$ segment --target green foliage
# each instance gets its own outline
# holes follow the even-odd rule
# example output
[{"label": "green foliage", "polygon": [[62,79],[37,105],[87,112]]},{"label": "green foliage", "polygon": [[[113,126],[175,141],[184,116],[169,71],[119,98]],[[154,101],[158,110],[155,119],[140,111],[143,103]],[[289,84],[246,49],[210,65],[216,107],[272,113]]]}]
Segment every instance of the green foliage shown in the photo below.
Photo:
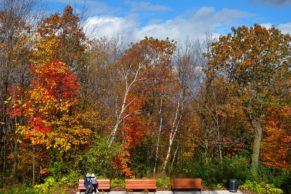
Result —
[{"label": "green foliage", "polygon": [[181,164],[181,169],[177,169],[180,171],[174,171],[174,174],[182,174],[186,177],[201,177],[205,185],[210,187],[210,183],[215,190],[217,184],[222,184],[227,185],[229,180],[234,178],[238,180],[238,184],[242,184],[245,180],[250,179],[252,180],[252,176],[250,170],[250,162],[248,158],[241,156],[228,158],[224,158],[222,166],[220,164],[218,160],[212,159],[207,159],[208,162],[204,162],[207,160],[203,156],[199,155],[195,158],[195,162],[192,160]]},{"label": "green foliage", "polygon": [[[253,177],[251,173],[250,166],[250,156],[247,150],[243,150],[235,156],[228,158],[223,158],[223,166],[221,167],[218,160],[208,158],[206,159],[202,154],[196,155],[195,159],[192,159],[188,161],[182,161],[172,173],[175,175],[179,174],[185,177],[201,177],[204,185],[213,189],[221,189],[221,186],[228,187],[229,180],[235,178],[238,185],[245,185],[246,180],[260,182],[265,182],[270,183],[272,187],[280,188],[284,190],[285,193],[290,193],[291,189],[290,185],[291,179],[291,172],[277,168],[272,168],[261,165],[259,166],[258,177]],[[262,187],[268,189],[272,191],[277,192],[277,190],[270,188],[270,185],[259,185]]]},{"label": "green foliage", "polygon": [[61,178],[64,173],[65,175],[66,169],[65,164],[61,162],[55,161],[53,163],[52,161],[49,167],[51,174],[52,172],[52,177],[56,178],[57,180]]},{"label": "green foliage", "polygon": [[125,179],[121,179],[115,178],[111,180],[110,184],[111,188],[125,188]]},{"label": "green foliage", "polygon": [[54,177],[47,177],[45,180],[45,182],[43,184],[35,185],[34,188],[36,192],[46,194],[51,193],[54,189],[55,191],[56,185],[56,181]]},{"label": "green foliage", "polygon": [[210,191],[211,190],[217,189],[216,188],[216,184],[209,184]]},{"label": "green foliage", "polygon": [[39,194],[39,192],[35,191],[33,188],[29,187],[28,187],[25,185],[17,185],[19,186],[14,186],[7,189],[0,189],[0,194]]},{"label": "green foliage", "polygon": [[223,178],[221,169],[217,161],[212,160],[214,161],[205,162],[205,158],[202,156],[198,156],[196,159],[195,157],[195,161],[189,161],[184,165],[185,164],[181,164],[182,170],[182,172],[176,172],[176,174],[182,174],[186,177],[201,177],[204,183],[204,184],[208,185],[217,183],[221,183],[221,181]]},{"label": "green foliage", "polygon": [[238,187],[242,190],[244,190],[254,192],[260,194],[283,194],[283,190],[275,187],[273,184],[267,184],[263,182],[259,183],[258,183],[254,181],[253,182],[248,180],[242,185]]},{"label": "green foliage", "polygon": [[227,181],[233,178],[237,179],[239,185],[246,181],[244,180],[251,179],[251,177],[252,177],[250,169],[250,160],[244,157],[232,157],[230,158],[224,158],[223,163],[223,174],[224,180],[222,181],[226,184],[229,182]]},{"label": "green foliage", "polygon": [[133,171],[135,176],[138,177],[152,176],[151,175],[153,163],[152,162],[154,159],[150,153],[149,152],[148,148],[151,146],[152,146],[153,142],[148,140],[146,140],[140,145],[139,145],[132,150],[131,163],[131,165],[130,166]]},{"label": "green foliage", "polygon": [[283,174],[282,182],[280,184],[280,188],[281,188],[283,189],[285,193],[291,193],[291,183],[290,185],[291,181],[291,171],[288,172]]},{"label": "green foliage", "polygon": [[169,189],[171,188],[171,182],[170,177],[167,177],[163,178],[157,178],[157,186],[158,188]]},{"label": "green foliage", "polygon": [[259,169],[259,175],[255,180],[258,182],[266,182],[271,183],[276,187],[283,189],[285,193],[291,193],[291,183],[290,185],[291,179],[291,171],[289,170],[282,169],[278,168],[272,168],[264,166],[260,166]]},{"label": "green foliage", "polygon": [[223,189],[225,187],[223,185],[218,183],[218,185],[217,183],[215,189]]},{"label": "green foliage", "polygon": [[110,149],[108,146],[107,139],[96,135],[96,140],[95,138],[96,145],[93,146],[85,155],[80,158],[81,163],[80,167],[81,166],[83,173],[92,172],[93,172],[98,176],[111,177],[112,175],[113,174],[117,172],[112,166],[112,161],[121,151],[118,145],[113,144]]},{"label": "green foliage", "polygon": [[64,176],[59,180],[59,184],[62,185],[66,185],[71,186],[75,185],[78,181],[80,176],[80,171],[72,171],[70,172],[69,173],[69,174]]}]

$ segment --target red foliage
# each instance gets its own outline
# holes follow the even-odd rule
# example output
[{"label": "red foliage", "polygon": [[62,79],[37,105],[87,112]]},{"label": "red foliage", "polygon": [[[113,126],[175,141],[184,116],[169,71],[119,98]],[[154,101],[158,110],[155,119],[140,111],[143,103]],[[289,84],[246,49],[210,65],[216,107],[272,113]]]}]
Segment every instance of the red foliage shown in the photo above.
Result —
[{"label": "red foliage", "polygon": [[51,126],[46,126],[43,119],[41,117],[37,116],[35,117],[31,117],[28,121],[28,125],[35,131],[33,132],[38,132],[45,133],[49,132],[53,129],[52,128]]},{"label": "red foliage", "polygon": [[[242,142],[240,142],[238,143],[227,147],[227,155],[226,153],[225,157],[229,158],[234,156],[244,148],[245,144]],[[222,137],[223,143],[228,144],[232,143],[233,141],[231,137],[224,137],[223,139]]]},{"label": "red foliage", "polygon": [[27,128],[23,129],[24,138],[29,138],[36,133],[44,134],[53,130],[53,126],[49,123],[56,115],[57,112],[61,112],[60,107],[65,107],[74,105],[76,97],[79,93],[79,84],[76,77],[69,69],[67,65],[59,61],[37,65],[28,67],[32,75],[31,86],[28,90],[24,91],[18,86],[14,88],[9,88],[9,92],[12,102],[8,112],[8,115],[12,118],[22,116],[27,118]]},{"label": "red foliage", "polygon": [[70,72],[69,68],[61,62],[59,61],[55,61],[55,62],[33,66],[30,67],[30,71],[32,74],[36,79],[32,81],[32,87],[42,87],[46,88],[49,92],[50,95],[56,98],[66,99],[64,100],[74,99],[76,95],[78,95],[80,92],[78,88],[79,86],[76,76]]}]

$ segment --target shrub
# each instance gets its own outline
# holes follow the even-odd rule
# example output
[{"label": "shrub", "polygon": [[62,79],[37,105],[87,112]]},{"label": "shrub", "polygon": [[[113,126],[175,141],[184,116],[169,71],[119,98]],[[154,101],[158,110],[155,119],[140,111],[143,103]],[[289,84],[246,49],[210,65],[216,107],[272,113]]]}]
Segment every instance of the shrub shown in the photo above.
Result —
[{"label": "shrub", "polygon": [[19,186],[14,186],[7,189],[3,189],[5,190],[0,189],[0,194],[39,194],[39,192],[33,190],[33,188],[29,187],[28,187],[25,185],[17,185]]},{"label": "shrub", "polygon": [[102,138],[98,136],[96,136],[96,145],[92,147],[91,148],[85,155],[80,158],[81,163],[80,165],[84,173],[89,172],[93,172],[97,173],[97,176],[111,177],[110,176],[118,171],[112,167],[112,160],[120,153],[120,149],[118,145],[113,144],[111,148],[108,148],[108,144],[106,138]]},{"label": "shrub", "polygon": [[280,184],[280,188],[281,188],[283,189],[285,193],[291,193],[291,183],[290,185],[291,181],[291,171],[290,171],[286,173],[285,172],[283,179],[282,177],[282,182]]},{"label": "shrub", "polygon": [[223,189],[225,187],[223,185],[218,183],[219,184],[217,184],[215,189]]},{"label": "shrub", "polygon": [[48,194],[46,193],[51,193],[54,189],[56,183],[55,178],[51,177],[47,177],[45,180],[45,182],[43,184],[35,185],[34,188],[37,193]]},{"label": "shrub", "polygon": [[71,186],[75,185],[78,181],[80,176],[80,171],[70,171],[72,172],[68,172],[70,173],[64,176],[59,180],[59,184],[62,185],[66,185]]},{"label": "shrub", "polygon": [[229,158],[224,158],[223,163],[223,180],[224,184],[228,184],[228,182],[229,180],[234,178],[237,179],[238,185],[242,184],[243,183],[247,180],[252,180],[252,175],[249,166],[249,161],[247,158],[243,157],[233,157]]},{"label": "shrub", "polygon": [[157,178],[157,186],[158,188],[169,189],[171,188],[171,182],[170,177],[167,177],[163,178]]},{"label": "shrub", "polygon": [[65,166],[66,166],[63,162],[53,161],[55,162],[51,162],[49,166],[49,169],[52,175],[52,177],[53,177],[58,180],[59,179],[63,176],[62,175],[66,173],[66,169]]},{"label": "shrub", "polygon": [[182,175],[185,177],[198,177],[202,178],[203,182],[203,184],[210,185],[208,184],[220,183],[222,179],[221,173],[221,169],[216,161],[212,161],[207,164],[202,156],[198,156],[195,160],[195,162],[192,160],[182,162],[176,170],[174,170],[173,175]]},{"label": "shrub", "polygon": [[283,194],[283,190],[279,188],[274,187],[274,185],[272,184],[267,184],[263,182],[259,183],[258,183],[254,181],[250,181],[248,180],[242,185],[238,187],[242,190],[244,190],[254,192],[258,194]]},{"label": "shrub", "polygon": [[133,172],[134,176],[139,178],[144,177],[149,177],[152,175],[153,163],[154,159],[148,148],[152,146],[152,140],[150,139],[145,139],[142,144],[140,144],[133,149],[131,151],[131,156],[130,167]]},{"label": "shrub", "polygon": [[112,188],[120,187],[121,188],[125,188],[125,179],[119,179],[115,178],[111,180],[110,185]]}]

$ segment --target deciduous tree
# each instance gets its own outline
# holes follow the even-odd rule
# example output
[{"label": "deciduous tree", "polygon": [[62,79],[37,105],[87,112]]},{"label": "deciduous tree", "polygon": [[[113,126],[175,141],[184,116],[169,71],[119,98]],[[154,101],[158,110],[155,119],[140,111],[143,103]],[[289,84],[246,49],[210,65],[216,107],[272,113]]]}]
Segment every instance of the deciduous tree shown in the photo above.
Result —
[{"label": "deciduous tree", "polygon": [[161,41],[156,39],[150,38],[145,38],[145,39],[133,45],[132,46],[117,63],[118,76],[121,82],[121,95],[118,99],[118,107],[121,107],[116,110],[116,121],[109,138],[109,147],[110,147],[115,138],[118,129],[120,125],[127,117],[132,115],[140,110],[136,110],[133,112],[128,112],[127,110],[130,105],[137,99],[134,98],[129,100],[128,96],[132,93],[136,91],[145,92],[148,88],[148,83],[150,83],[152,79],[153,73],[157,66],[161,66],[168,65],[171,60],[171,56],[175,47],[175,45],[170,41]]},{"label": "deciduous tree", "polygon": [[233,95],[235,95],[242,101],[244,113],[249,120],[250,126],[252,126],[254,137],[252,153],[252,171],[256,174],[259,162],[259,158],[262,138],[266,116],[266,112],[267,108],[273,105],[275,101],[285,104],[280,95],[274,95],[274,88],[273,83],[275,83],[274,79],[279,79],[275,76],[282,70],[287,70],[286,67],[290,62],[290,36],[283,34],[278,30],[274,28],[267,29],[259,25],[255,25],[251,27],[241,27],[232,29],[232,34],[221,36],[217,42],[213,43],[209,56],[209,65],[207,71],[208,74],[213,74],[225,76],[227,83],[232,84],[235,89]]}]

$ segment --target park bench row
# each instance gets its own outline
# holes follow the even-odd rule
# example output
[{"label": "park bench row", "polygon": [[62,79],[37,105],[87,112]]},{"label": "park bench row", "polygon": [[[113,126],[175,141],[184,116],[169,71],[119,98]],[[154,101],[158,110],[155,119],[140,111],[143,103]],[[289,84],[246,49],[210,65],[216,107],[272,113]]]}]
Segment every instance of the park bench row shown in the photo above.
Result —
[{"label": "park bench row", "polygon": [[[156,191],[157,189],[157,185],[156,179],[126,179],[125,182],[125,190],[128,191],[140,190],[149,191]],[[176,178],[171,181],[171,189],[174,190],[202,190],[202,179],[200,178]],[[104,191],[110,191],[110,180],[108,179],[98,179],[98,190],[103,192]],[[83,179],[80,179],[79,182],[78,190],[81,191],[85,190],[84,181]]]}]

